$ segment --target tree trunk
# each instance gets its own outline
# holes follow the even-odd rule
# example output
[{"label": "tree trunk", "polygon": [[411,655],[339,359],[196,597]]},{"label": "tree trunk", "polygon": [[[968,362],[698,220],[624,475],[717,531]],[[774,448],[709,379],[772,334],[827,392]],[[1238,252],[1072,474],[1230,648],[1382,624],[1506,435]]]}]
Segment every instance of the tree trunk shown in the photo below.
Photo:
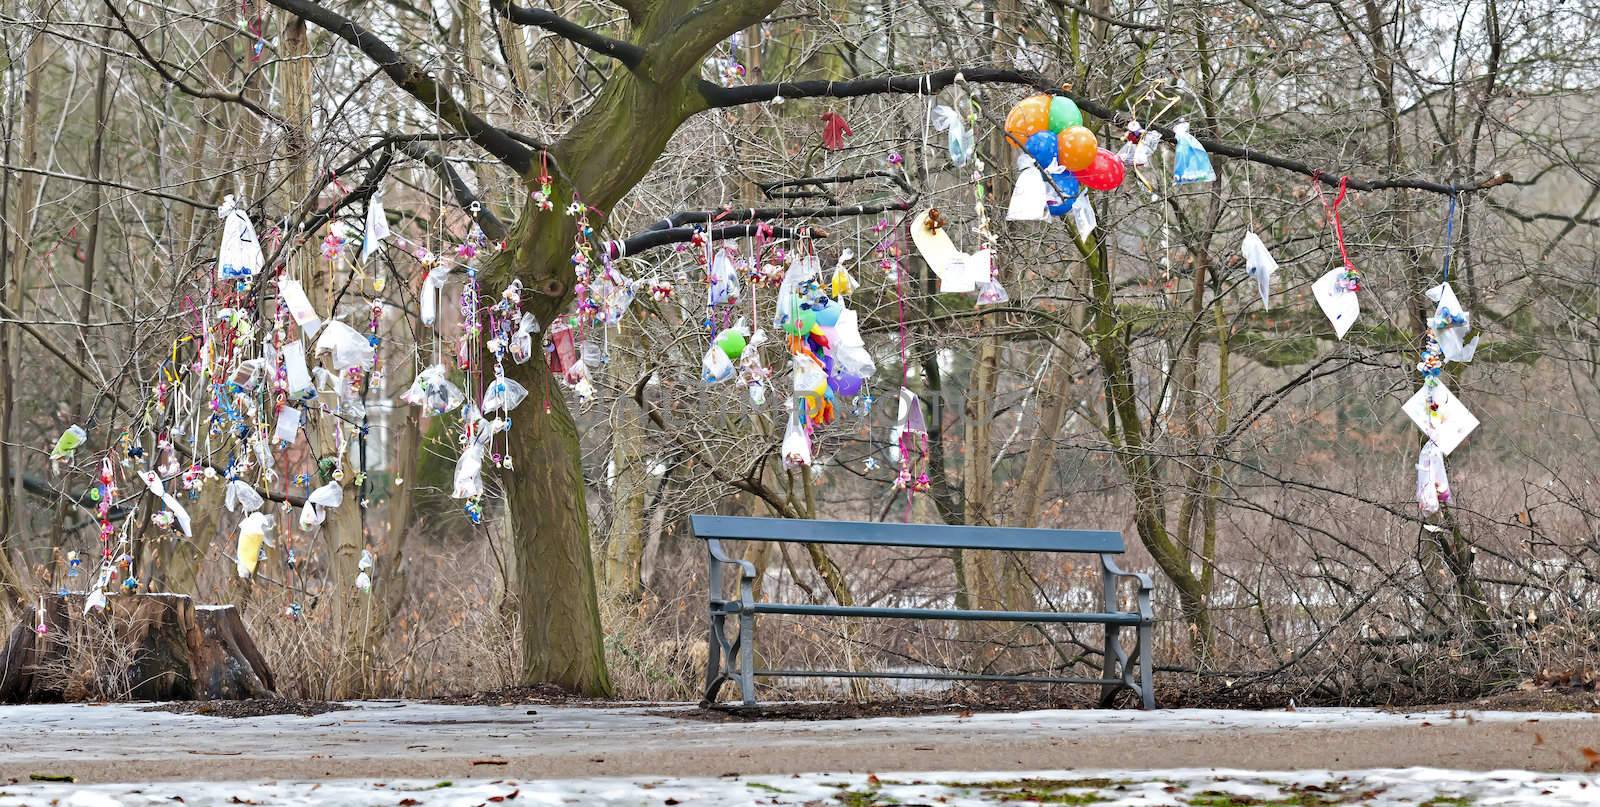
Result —
[{"label": "tree trunk", "polygon": [[[648,464],[644,452],[645,429],[642,410],[628,397],[624,396],[612,407],[611,426],[612,449],[610,466],[611,513],[606,544],[605,584],[608,590],[632,600],[637,599],[642,592],[641,563],[644,547],[646,493],[649,485]],[[613,342],[611,369],[615,377],[622,384],[632,385],[638,372],[639,325],[625,318],[619,325]]]},{"label": "tree trunk", "polygon": [[[172,594],[111,595],[103,611],[85,613],[86,594],[42,598],[43,618],[38,607],[25,608],[24,619],[13,628],[7,645],[0,653],[0,703],[100,700],[201,700],[275,697],[273,676],[232,606],[194,606],[188,596]],[[41,635],[36,629],[41,623],[47,628]]]}]

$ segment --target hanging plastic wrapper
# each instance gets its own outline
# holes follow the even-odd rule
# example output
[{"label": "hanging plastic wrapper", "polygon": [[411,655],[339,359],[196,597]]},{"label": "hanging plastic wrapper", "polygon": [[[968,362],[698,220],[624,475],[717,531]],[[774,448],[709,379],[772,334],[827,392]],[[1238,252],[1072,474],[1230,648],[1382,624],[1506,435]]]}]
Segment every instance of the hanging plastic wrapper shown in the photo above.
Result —
[{"label": "hanging plastic wrapper", "polygon": [[1180,184],[1213,182],[1216,178],[1209,156],[1198,140],[1189,134],[1189,123],[1181,122],[1173,127],[1175,142],[1174,173],[1175,182]]},{"label": "hanging plastic wrapper", "polygon": [[458,499],[468,499],[483,495],[482,466],[485,446],[473,439],[463,449],[454,473],[452,497]]},{"label": "hanging plastic wrapper", "polygon": [[795,401],[804,403],[803,413],[811,423],[822,424],[832,421],[832,404],[827,400],[828,392],[828,377],[824,368],[808,355],[798,355],[793,357],[793,370],[792,377]]},{"label": "hanging plastic wrapper", "polygon": [[263,545],[266,541],[266,535],[272,524],[271,517],[262,513],[250,513],[240,523],[235,557],[237,574],[240,579],[248,579],[254,574],[258,566]]},{"label": "hanging plastic wrapper", "polygon": [[899,392],[897,422],[891,433],[891,441],[894,446],[893,452],[898,462],[903,460],[901,449],[906,437],[926,436],[927,432],[921,402],[917,395],[908,388],[902,387]]},{"label": "hanging plastic wrapper", "polygon": [[366,214],[362,248],[360,255],[361,262],[366,263],[370,257],[390,234],[390,230],[382,200],[382,192],[378,191],[371,196],[368,203]]},{"label": "hanging plastic wrapper", "polygon": [[429,267],[425,275],[419,295],[420,319],[423,324],[431,327],[435,326],[439,299],[452,268],[430,254],[423,258],[423,265]]},{"label": "hanging plastic wrapper", "polygon": [[876,371],[875,362],[860,333],[858,314],[855,310],[847,308],[841,314],[833,330],[836,337],[833,354],[835,364],[854,377],[864,379],[871,378]]},{"label": "hanging plastic wrapper", "polygon": [[1119,150],[1117,156],[1123,163],[1137,167],[1147,166],[1162,139],[1161,131],[1143,128],[1138,121],[1130,121],[1126,127],[1127,132],[1124,144]]},{"label": "hanging plastic wrapper", "polygon": [[782,461],[785,468],[797,468],[810,466],[812,462],[812,442],[806,423],[806,415],[803,404],[798,401],[792,401],[781,448]]},{"label": "hanging plastic wrapper", "polygon": [[954,108],[946,105],[936,105],[932,113],[932,121],[935,128],[939,131],[947,133],[947,151],[952,163],[958,167],[965,166],[972,158],[975,152],[975,140],[967,129],[964,121]]},{"label": "hanging plastic wrapper", "polygon": [[782,331],[786,325],[799,320],[801,311],[799,295],[802,287],[809,282],[815,280],[820,272],[820,261],[813,255],[792,254],[778,291],[772,325],[775,330]]},{"label": "hanging plastic wrapper", "polygon": [[499,410],[508,413],[517,407],[528,395],[527,389],[517,382],[497,373],[496,377],[488,386],[485,392],[481,410],[485,413]]},{"label": "hanging plastic wrapper", "polygon": [[734,365],[723,348],[714,342],[710,346],[702,358],[702,382],[708,384],[714,384],[731,379],[735,373]]},{"label": "hanging plastic wrapper", "polygon": [[757,329],[748,340],[738,359],[740,379],[747,387],[749,398],[753,404],[759,406],[764,404],[767,380],[770,376],[770,370],[763,365],[758,348],[768,340],[764,329]]},{"label": "hanging plastic wrapper", "polygon": [[314,490],[308,495],[299,520],[300,528],[309,530],[321,525],[326,517],[325,509],[336,508],[342,504],[343,489],[339,482],[331,481]]},{"label": "hanging plastic wrapper", "polygon": [[1416,464],[1417,476],[1417,485],[1416,492],[1418,504],[1423,512],[1429,514],[1437,513],[1443,505],[1448,504],[1450,500],[1450,488],[1445,463],[1445,453],[1431,439],[1421,450]]},{"label": "hanging plastic wrapper", "polygon": [[316,397],[316,389],[307,365],[304,346],[301,340],[297,339],[284,345],[282,355],[286,376],[286,387],[289,398],[297,400],[305,400]]},{"label": "hanging plastic wrapper", "polygon": [[297,407],[286,405],[279,411],[275,424],[273,434],[273,441],[285,445],[295,443],[303,420],[302,412]]},{"label": "hanging plastic wrapper", "polygon": [[524,312],[509,340],[508,351],[517,364],[526,363],[533,354],[534,336],[538,333],[539,325],[533,314],[529,312]]},{"label": "hanging plastic wrapper", "polygon": [[162,481],[156,472],[147,470],[140,473],[140,477],[145,483],[150,492],[158,497],[171,515],[175,524],[185,536],[192,537],[189,514],[176,497],[166,491]]},{"label": "hanging plastic wrapper", "polygon": [[303,334],[314,335],[321,326],[321,321],[300,283],[292,278],[280,277],[278,281],[280,298]]},{"label": "hanging plastic wrapper", "polygon": [[1356,290],[1349,288],[1347,277],[1349,271],[1343,267],[1337,267],[1322,275],[1312,286],[1313,295],[1319,306],[1334,328],[1337,337],[1342,340],[1360,316],[1359,294]]},{"label": "hanging plastic wrapper", "polygon": [[1278,265],[1262,240],[1254,231],[1249,231],[1244,238],[1240,249],[1245,261],[1247,274],[1256,281],[1261,301],[1264,309],[1269,307],[1271,291],[1272,276],[1278,270]]},{"label": "hanging plastic wrapper", "polygon": [[376,564],[369,550],[363,549],[361,557],[358,563],[358,574],[354,584],[356,589],[364,593],[370,592],[372,585],[370,573]]},{"label": "hanging plastic wrapper", "polygon": [[52,464],[70,460],[74,457],[76,451],[87,439],[86,431],[80,426],[75,424],[65,429],[52,448],[49,458]]},{"label": "hanging plastic wrapper", "polygon": [[836,263],[829,285],[831,296],[837,300],[853,292],[859,285],[845,266],[855,258],[853,250],[846,248],[841,253]]},{"label": "hanging plastic wrapper", "polygon": [[1050,219],[1048,211],[1048,184],[1040,170],[1031,158],[1024,154],[1017,159],[1020,170],[1010,198],[1006,217],[1008,221],[1041,221]]},{"label": "hanging plastic wrapper", "polygon": [[563,320],[557,320],[549,329],[549,365],[552,371],[562,375],[569,384],[574,383],[570,373],[581,363],[575,341],[575,336],[569,324]]},{"label": "hanging plastic wrapper", "polygon": [[316,354],[327,352],[332,354],[331,362],[335,370],[342,372],[352,368],[365,370],[373,366],[376,351],[370,340],[345,323],[335,320],[330,320],[316,342]]},{"label": "hanging plastic wrapper", "polygon": [[243,480],[233,479],[228,482],[225,491],[225,508],[230,512],[243,512],[247,514],[255,513],[264,506],[265,500],[255,488]]},{"label": "hanging plastic wrapper", "polygon": [[1073,203],[1070,212],[1074,228],[1080,241],[1085,242],[1095,231],[1097,224],[1095,212],[1087,194],[1080,193]]},{"label": "hanging plastic wrapper", "polygon": [[712,306],[735,302],[740,298],[739,272],[729,251],[725,249],[717,249],[711,261],[709,273],[710,286],[708,302]]},{"label": "hanging plastic wrapper", "polygon": [[1472,361],[1480,341],[1480,336],[1474,336],[1468,343],[1466,337],[1471,330],[1470,314],[1463,308],[1449,283],[1443,283],[1425,291],[1426,296],[1438,305],[1428,324],[1434,334],[1443,357],[1447,361],[1467,363]]},{"label": "hanging plastic wrapper", "polygon": [[978,306],[1003,304],[1010,301],[1009,295],[997,277],[991,277],[988,281],[979,287],[976,300]]},{"label": "hanging plastic wrapper", "polygon": [[226,195],[217,215],[223,220],[223,233],[217,260],[217,275],[220,280],[234,280],[249,279],[260,271],[264,258],[254,229],[246,213],[237,206],[234,195]]},{"label": "hanging plastic wrapper", "polygon": [[438,416],[459,408],[465,400],[464,392],[448,379],[448,370],[441,364],[434,364],[419,372],[408,389],[400,397],[403,402],[423,408],[424,412],[430,416]]}]

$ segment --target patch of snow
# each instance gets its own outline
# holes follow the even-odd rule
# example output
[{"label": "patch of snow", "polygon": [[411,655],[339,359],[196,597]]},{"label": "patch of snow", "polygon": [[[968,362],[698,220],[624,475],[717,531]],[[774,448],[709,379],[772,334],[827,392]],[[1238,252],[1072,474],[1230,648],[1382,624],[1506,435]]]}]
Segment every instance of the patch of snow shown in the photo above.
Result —
[{"label": "patch of snow", "polygon": [[706,778],[601,778],[558,780],[385,781],[201,782],[85,786],[50,784],[0,786],[0,807],[58,804],[64,807],[153,807],[181,802],[192,807],[239,804],[384,806],[399,804],[446,807],[500,803],[548,805],[574,804],[654,807],[672,803],[734,807],[844,803],[844,793],[872,794],[874,800],[889,803],[936,803],[961,807],[1022,802],[1030,792],[1092,796],[1110,807],[1148,807],[1186,804],[1201,793],[1226,794],[1269,801],[1308,793],[1335,796],[1378,807],[1424,804],[1432,799],[1462,797],[1477,805],[1591,805],[1600,803],[1600,776],[1519,771],[1474,772],[1429,768],[1342,771],[1269,772],[1209,769],[877,774],[819,774]]}]

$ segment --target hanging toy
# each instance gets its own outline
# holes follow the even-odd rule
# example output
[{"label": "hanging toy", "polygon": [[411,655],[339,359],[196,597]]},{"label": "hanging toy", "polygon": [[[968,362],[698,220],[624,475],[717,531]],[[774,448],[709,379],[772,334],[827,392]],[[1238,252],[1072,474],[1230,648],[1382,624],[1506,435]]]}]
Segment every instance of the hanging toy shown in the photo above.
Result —
[{"label": "hanging toy", "polygon": [[1127,123],[1124,145],[1118,150],[1117,155],[1120,161],[1129,166],[1140,167],[1148,165],[1162,138],[1161,131],[1153,129],[1145,129],[1137,120]]},{"label": "hanging toy", "polygon": [[1181,122],[1172,127],[1175,140],[1174,175],[1175,182],[1179,184],[1213,182],[1216,178],[1209,155],[1196,138],[1189,134],[1189,123]]},{"label": "hanging toy", "polygon": [[218,215],[223,221],[223,233],[216,264],[218,279],[223,280],[248,280],[261,270],[264,259],[255,231],[247,215],[236,203],[235,195],[225,195],[222,205],[218,208]]},{"label": "hanging toy", "polygon": [[824,149],[834,151],[843,149],[845,136],[853,136],[853,131],[847,121],[837,113],[832,111],[823,112],[820,117],[823,122],[822,141]]},{"label": "hanging toy", "polygon": [[1074,172],[1075,177],[1085,187],[1099,191],[1108,191],[1119,187],[1125,177],[1126,167],[1116,154],[1102,148],[1097,149],[1088,167]]}]

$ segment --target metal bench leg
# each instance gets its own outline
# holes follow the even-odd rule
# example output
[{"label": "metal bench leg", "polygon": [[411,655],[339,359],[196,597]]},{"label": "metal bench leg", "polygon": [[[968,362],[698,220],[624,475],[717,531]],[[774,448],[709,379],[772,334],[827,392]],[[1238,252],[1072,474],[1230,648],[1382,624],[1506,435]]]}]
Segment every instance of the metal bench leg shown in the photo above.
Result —
[{"label": "metal bench leg", "polygon": [[754,688],[754,670],[753,657],[754,633],[754,615],[746,612],[740,614],[740,625],[738,646],[738,676],[744,705],[749,706],[757,705]]},{"label": "metal bench leg", "polygon": [[723,662],[726,651],[724,645],[726,618],[723,614],[711,612],[708,630],[708,650],[706,684],[703,702],[708,705],[716,703],[719,692],[728,677],[723,671]]},{"label": "metal bench leg", "polygon": [[[1120,660],[1120,626],[1107,624],[1105,628],[1103,678],[1107,680],[1123,678]],[[1123,687],[1121,683],[1102,684],[1099,702],[1099,708],[1110,708],[1116,695]]]},{"label": "metal bench leg", "polygon": [[1153,687],[1153,670],[1151,650],[1151,636],[1152,632],[1150,624],[1140,624],[1137,630],[1140,674],[1139,687],[1143,709],[1150,710],[1156,708]]}]

